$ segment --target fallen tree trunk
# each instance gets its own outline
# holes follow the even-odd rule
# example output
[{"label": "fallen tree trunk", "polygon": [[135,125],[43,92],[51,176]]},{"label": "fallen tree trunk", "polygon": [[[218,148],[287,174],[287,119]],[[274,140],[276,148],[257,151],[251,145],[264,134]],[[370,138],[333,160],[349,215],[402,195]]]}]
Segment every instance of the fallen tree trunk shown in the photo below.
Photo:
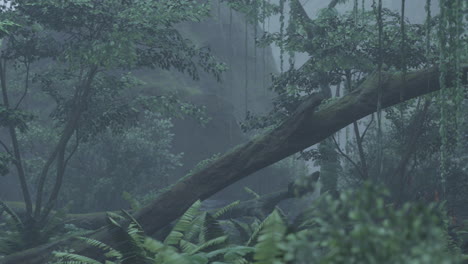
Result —
[{"label": "fallen tree trunk", "polygon": [[[152,234],[184,213],[187,208],[199,199],[203,200],[228,186],[252,173],[313,145],[321,141],[355,121],[360,119],[376,111],[379,86],[377,73],[368,77],[356,90],[337,100],[321,106],[319,111],[315,111],[322,101],[321,95],[313,95],[298,108],[296,112],[279,126],[266,134],[236,148],[205,167],[184,177],[159,196],[151,203],[136,213],[135,217],[148,234]],[[383,73],[381,81],[382,107],[388,107],[413,98],[435,91],[439,89],[439,75],[436,68],[432,68],[406,74],[404,83],[401,74]],[[77,254],[84,253],[90,249],[82,244],[72,244],[67,240],[50,247],[43,246],[44,250],[33,249],[15,254],[0,260],[0,264],[14,264],[19,263],[30,264],[43,263],[50,251],[58,245],[67,245],[75,247]],[[103,228],[93,233],[92,237],[113,245],[117,245],[116,232],[107,228]],[[402,88],[404,92],[404,97],[400,98]]]},{"label": "fallen tree trunk", "polygon": [[[147,232],[151,234],[180,215],[192,204],[198,199],[205,199],[233,183],[247,176],[252,173],[317,143],[350,124],[376,111],[378,90],[378,75],[374,74],[361,84],[359,88],[345,96],[329,104],[322,106],[320,110],[315,112],[322,99],[320,95],[313,95],[297,109],[295,113],[278,127],[265,135],[249,142],[226,154],[205,168],[186,177],[178,182],[146,207],[136,213],[136,219],[140,222]],[[438,72],[434,69],[428,69],[407,74],[403,84],[400,74],[382,73],[382,106],[387,107],[400,103],[401,88],[405,91],[403,100],[407,100],[439,89]]]}]

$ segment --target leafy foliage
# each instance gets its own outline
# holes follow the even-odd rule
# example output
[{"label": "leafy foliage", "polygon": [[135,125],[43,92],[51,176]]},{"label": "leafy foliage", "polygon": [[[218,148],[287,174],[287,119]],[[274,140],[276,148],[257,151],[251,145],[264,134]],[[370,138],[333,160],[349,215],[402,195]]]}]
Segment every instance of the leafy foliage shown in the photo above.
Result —
[{"label": "leafy foliage", "polygon": [[58,211],[51,215],[49,220],[43,228],[33,228],[24,220],[15,211],[2,201],[0,201],[0,257],[7,255],[56,240],[58,235],[62,238],[79,234],[82,234],[84,230],[70,230],[69,234],[65,236],[63,234],[67,228],[63,226],[63,219],[65,215],[64,211]]},{"label": "leafy foliage", "polygon": [[[241,230],[249,231],[251,236],[245,245],[227,244],[227,237],[221,234],[209,239],[199,239],[203,237],[208,238],[213,229],[206,224],[214,219],[210,214],[199,212],[200,202],[196,202],[178,221],[163,243],[143,236],[141,229],[134,219],[130,218],[130,224],[126,231],[130,239],[142,253],[148,263],[249,263],[257,264],[266,263],[433,263],[461,263],[461,256],[458,248],[459,244],[449,236],[446,219],[440,206],[433,204],[429,206],[414,204],[406,204],[399,209],[385,202],[387,194],[379,188],[367,184],[361,190],[344,192],[337,200],[326,194],[318,200],[308,209],[294,226],[290,226],[281,214],[276,210],[261,222],[252,223],[252,229],[244,223],[233,221]],[[83,263],[94,263],[87,259],[79,259],[75,254],[55,253],[61,259],[74,259]],[[96,241],[88,240],[90,244],[107,251],[114,252],[108,246]],[[114,263],[127,263],[125,259],[117,258]],[[116,221],[112,220],[118,227],[122,228]],[[195,234],[199,234],[197,243]]]},{"label": "leafy foliage", "polygon": [[[129,93],[129,89],[135,89],[142,84],[130,72],[141,68],[178,71],[195,80],[199,78],[199,69],[208,72],[218,78],[225,67],[216,61],[207,48],[197,46],[180,34],[175,25],[182,22],[196,22],[207,16],[209,9],[206,5],[187,1],[122,1],[118,0],[102,1],[93,0],[75,1],[46,0],[42,1],[9,1],[1,4],[2,11],[0,15],[2,38],[1,86],[3,103],[0,107],[0,126],[8,128],[10,147],[3,144],[9,155],[2,154],[0,167],[2,175],[8,172],[8,165],[14,164],[19,178],[27,210],[27,224],[33,229],[41,228],[58,199],[69,163],[81,144],[90,142],[100,135],[125,131],[128,137],[145,134],[146,140],[151,132],[127,130],[145,115],[159,113],[158,119],[166,119],[172,116],[190,115],[199,118],[203,110],[176,98],[173,94],[165,96],[136,96]],[[35,140],[33,136],[47,136],[49,140],[36,153],[25,151],[24,146]],[[165,152],[173,162],[160,171],[166,175],[166,169],[176,165],[178,157]],[[27,135],[22,134],[31,123],[33,114],[36,128]],[[163,121],[163,130],[170,126]],[[170,142],[163,142],[165,148]]]},{"label": "leafy foliage", "polygon": [[[144,235],[142,228],[127,212],[124,217],[109,214],[109,220],[112,225],[122,230],[125,235],[128,247],[120,251],[118,251],[103,243],[89,238],[79,238],[93,247],[101,249],[108,263],[162,263],[166,264],[171,263],[189,263],[193,264],[210,263],[244,263],[244,256],[252,252],[253,248],[229,245],[226,243],[228,238],[220,228],[215,218],[209,214],[200,212],[201,201],[197,201],[191,206],[177,222],[164,241],[160,242]],[[77,261],[76,263],[94,264],[96,260],[83,256],[68,252],[54,252],[58,261],[53,263],[69,263],[66,261]],[[220,215],[234,206],[234,204],[215,213],[215,215]],[[130,221],[126,229],[119,223],[123,219]]]}]

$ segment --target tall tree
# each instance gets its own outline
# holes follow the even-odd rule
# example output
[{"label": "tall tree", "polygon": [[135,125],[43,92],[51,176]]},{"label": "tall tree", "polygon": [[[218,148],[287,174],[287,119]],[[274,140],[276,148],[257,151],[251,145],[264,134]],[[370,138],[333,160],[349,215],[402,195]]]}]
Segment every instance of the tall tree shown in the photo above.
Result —
[{"label": "tall tree", "polygon": [[[153,108],[151,102],[161,102],[161,98],[147,98],[136,102],[116,105],[122,90],[136,86],[138,82],[128,72],[137,68],[158,68],[166,70],[173,69],[187,74],[194,79],[198,78],[197,67],[218,76],[223,67],[215,61],[206,48],[199,48],[179,34],[173,25],[185,21],[198,21],[208,14],[207,6],[189,1],[110,0],[106,1],[93,0],[75,1],[47,0],[43,1],[10,1],[2,6],[1,19],[9,22],[2,34],[3,40],[0,57],[0,80],[3,102],[0,107],[2,117],[1,124],[7,131],[8,139],[1,142],[7,154],[2,154],[2,161],[10,161],[15,167],[26,206],[25,230],[32,244],[37,233],[28,231],[41,229],[47,222],[51,211],[57,202],[68,164],[80,143],[89,139],[109,127],[116,128],[139,113],[138,107]],[[55,104],[48,116],[52,119],[40,121],[53,126],[58,132],[58,137],[47,156],[42,158],[41,170],[35,175],[27,175],[24,160],[25,155],[19,143],[19,134],[26,129],[30,120],[47,116],[23,105],[28,94],[46,93]],[[15,91],[17,78],[23,78],[21,94]],[[163,101],[162,106],[169,104]]]}]

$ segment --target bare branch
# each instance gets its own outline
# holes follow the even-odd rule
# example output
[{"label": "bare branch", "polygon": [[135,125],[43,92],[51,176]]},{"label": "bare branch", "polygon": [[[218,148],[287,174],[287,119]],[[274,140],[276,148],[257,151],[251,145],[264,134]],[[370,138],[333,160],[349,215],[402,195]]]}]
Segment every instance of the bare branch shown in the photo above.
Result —
[{"label": "bare branch", "polygon": [[12,152],[10,150],[6,144],[2,141],[0,139],[0,145],[2,145],[2,146],[9,155],[13,156]]},{"label": "bare branch", "polygon": [[30,67],[29,63],[26,62],[25,64],[26,66],[26,70],[25,85],[23,93],[21,97],[15,106],[15,108],[13,109],[17,110],[22,102],[26,96],[28,92],[29,88],[29,81]]},{"label": "bare branch", "polygon": [[347,154],[342,151],[339,145],[334,136],[332,136],[333,141],[338,152],[351,163],[362,177],[364,177],[364,176],[359,165],[352,160]]},{"label": "bare branch", "polygon": [[367,132],[374,120],[374,114],[372,114],[371,117],[371,119],[365,128],[365,129],[361,136],[360,140],[363,141],[364,138]]},{"label": "bare branch", "polygon": [[78,148],[79,144],[79,138],[77,134],[74,135],[76,135],[76,139],[75,144],[72,149],[67,158],[66,158],[64,163],[65,167],[66,167],[69,161],[76,152]]},{"label": "bare branch", "polygon": [[360,157],[361,170],[363,178],[363,180],[369,179],[368,178],[368,171],[367,162],[363,146],[362,138],[360,134],[358,123],[358,121],[354,121],[353,124],[353,125],[355,136],[358,151],[359,159]]}]

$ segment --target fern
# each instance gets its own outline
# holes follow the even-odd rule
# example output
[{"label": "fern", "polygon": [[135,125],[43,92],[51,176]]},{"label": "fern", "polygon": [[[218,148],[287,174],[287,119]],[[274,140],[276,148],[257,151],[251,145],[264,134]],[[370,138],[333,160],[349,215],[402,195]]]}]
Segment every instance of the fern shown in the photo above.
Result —
[{"label": "fern", "polygon": [[78,237],[76,238],[83,241],[87,244],[91,246],[99,249],[103,251],[104,252],[104,256],[108,258],[114,258],[120,261],[123,257],[122,253],[116,250],[110,246],[104,243],[97,240],[85,237]]},{"label": "fern", "polygon": [[239,246],[231,246],[209,252],[205,255],[210,259],[214,259],[214,258],[222,256],[224,260],[228,262],[229,263],[247,263],[245,257],[246,257],[251,254],[253,254],[255,249],[253,247]]},{"label": "fern", "polygon": [[210,240],[206,242],[194,249],[190,252],[188,253],[191,255],[210,247],[216,246],[224,244],[228,240],[228,236],[222,236]]},{"label": "fern", "polygon": [[253,197],[257,199],[260,198],[260,195],[248,187],[244,187],[244,189],[247,193],[252,195]]},{"label": "fern", "polygon": [[55,252],[54,250],[53,255],[56,257],[60,259],[60,261],[56,262],[53,263],[55,264],[102,264],[102,263],[98,261],[88,257],[76,254],[65,252]]},{"label": "fern", "polygon": [[225,206],[219,209],[213,214],[213,218],[217,219],[222,216],[224,215],[235,207],[239,205],[240,203],[240,201],[238,200]]},{"label": "fern", "polygon": [[233,219],[229,221],[236,229],[239,234],[240,238],[240,240],[244,242],[249,240],[250,236],[250,235],[254,229],[246,223]]},{"label": "fern", "polygon": [[142,208],[142,204],[136,199],[128,192],[124,191],[122,195],[122,198],[127,201],[130,205],[131,209],[135,211],[140,209]]},{"label": "fern", "polygon": [[178,245],[180,241],[183,237],[185,232],[189,231],[193,222],[193,221],[198,214],[199,214],[199,210],[201,206],[201,204],[200,200],[198,200],[183,214],[177,222],[173,229],[164,241],[165,246],[166,245]]},{"label": "fern", "polygon": [[208,241],[209,240],[225,235],[224,231],[217,220],[209,214],[207,213],[203,215],[203,228],[200,230],[198,243],[204,243]]},{"label": "fern", "polygon": [[182,252],[187,253],[195,251],[197,249],[197,245],[189,241],[182,239],[180,242],[180,247],[182,251]]},{"label": "fern", "polygon": [[255,243],[256,243],[260,234],[260,230],[261,231],[263,227],[265,222],[264,221],[259,223],[256,222],[252,225],[253,229],[253,231],[249,239],[246,244],[248,246],[252,246],[254,242]]},{"label": "fern", "polygon": [[282,255],[283,249],[283,240],[285,236],[287,228],[280,214],[275,210],[265,219],[261,233],[258,239],[258,242],[255,246],[255,254],[254,259],[256,260],[255,264],[265,264],[280,263],[278,257]]}]

